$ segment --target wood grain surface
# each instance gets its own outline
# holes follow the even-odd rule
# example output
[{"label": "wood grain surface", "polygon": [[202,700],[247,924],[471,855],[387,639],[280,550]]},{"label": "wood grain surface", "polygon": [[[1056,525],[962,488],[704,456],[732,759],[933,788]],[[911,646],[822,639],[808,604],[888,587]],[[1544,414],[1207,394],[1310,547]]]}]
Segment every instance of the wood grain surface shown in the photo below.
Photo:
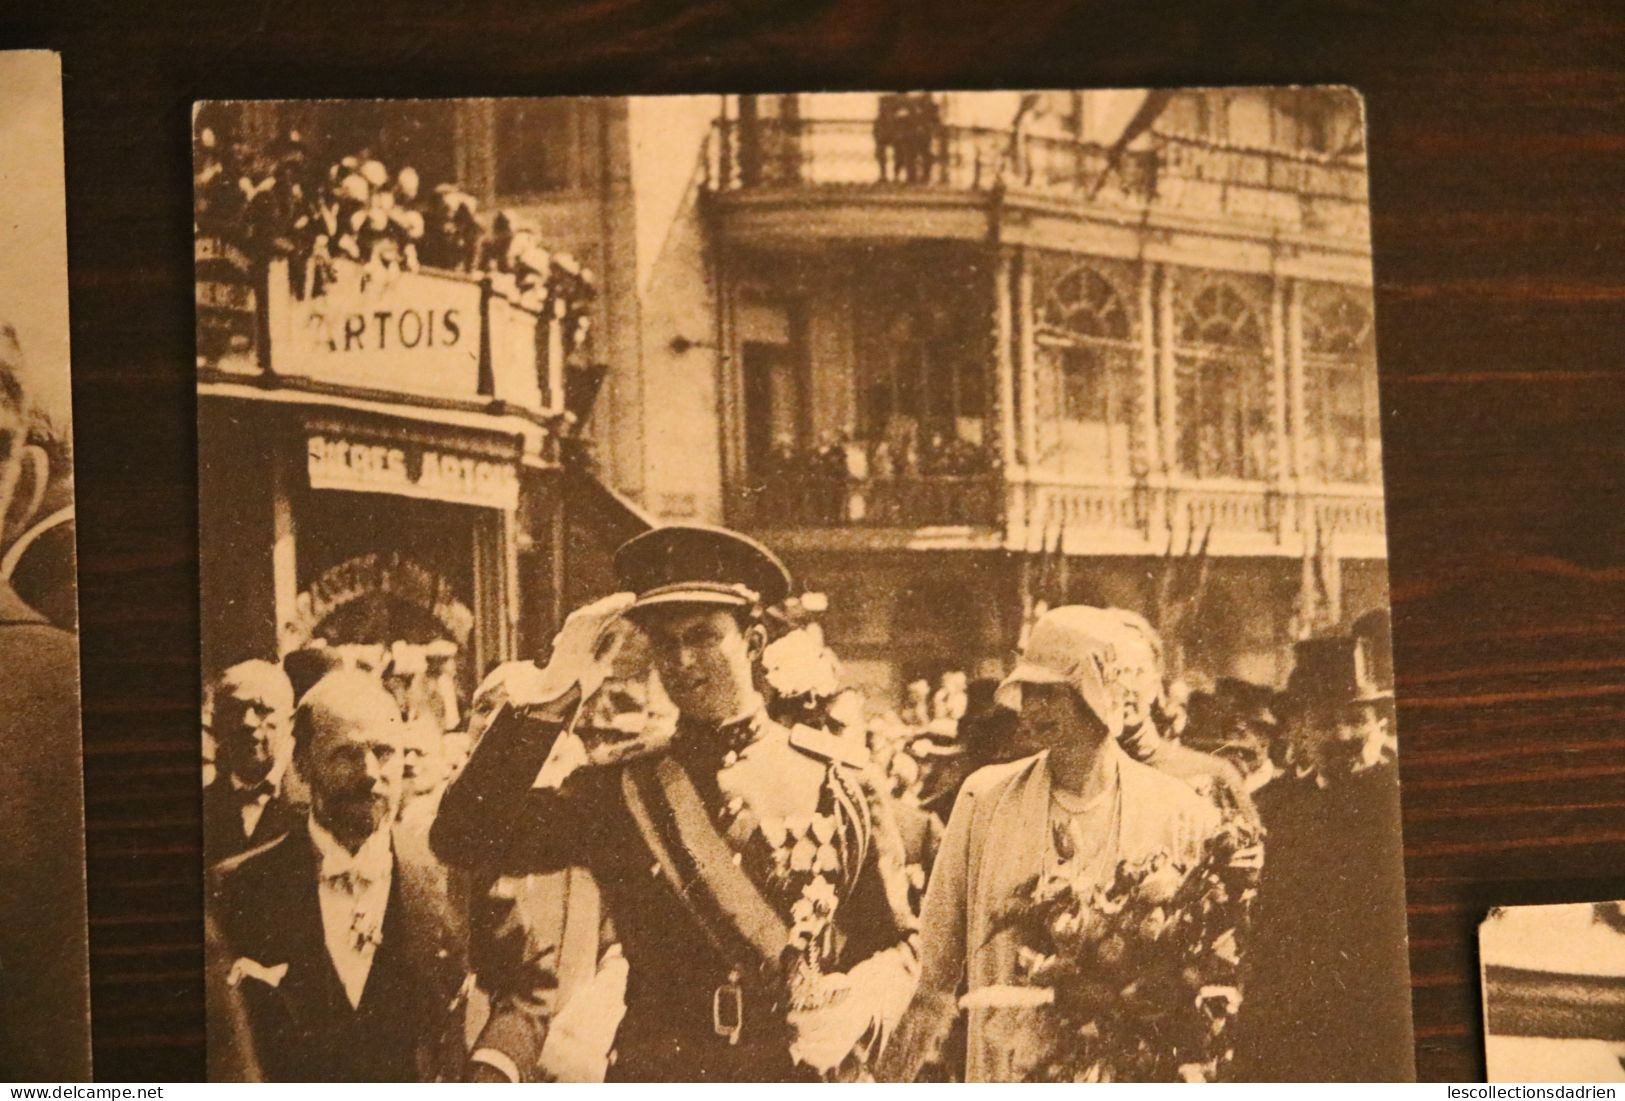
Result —
[{"label": "wood grain surface", "polygon": [[904,7],[873,0],[563,0],[534,5],[477,0],[357,5],[276,0],[255,4],[33,2],[0,10],[0,46],[49,46],[64,52],[77,439],[96,1061],[102,1080],[187,1080],[203,1073],[197,730],[198,677],[188,116],[195,97],[606,93],[888,87],[1106,86],[1344,82],[1367,96],[1419,1074],[1427,1079],[1469,1079],[1482,1075],[1473,929],[1490,903],[1625,897],[1625,369],[1625,9],[1617,1],[1414,3],[1217,0],[1210,3],[946,0]]}]

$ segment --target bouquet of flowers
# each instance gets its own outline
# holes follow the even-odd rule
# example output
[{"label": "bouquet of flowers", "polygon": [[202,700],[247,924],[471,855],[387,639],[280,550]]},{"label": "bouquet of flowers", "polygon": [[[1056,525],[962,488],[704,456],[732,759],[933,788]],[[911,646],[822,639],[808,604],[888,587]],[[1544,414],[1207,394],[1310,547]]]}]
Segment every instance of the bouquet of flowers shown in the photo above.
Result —
[{"label": "bouquet of flowers", "polygon": [[1018,938],[1018,985],[982,987],[962,998],[963,1008],[1041,1006],[1035,1052],[1024,1072],[1029,1081],[1208,1081],[1217,1078],[1230,1055],[1225,1028],[1240,1006],[1241,942],[1260,867],[1258,838],[1229,825],[1210,840],[1194,866],[1185,867],[1165,853],[1120,863],[1109,882],[1071,877],[1067,869],[1028,879],[994,920],[994,934],[1009,930]]}]

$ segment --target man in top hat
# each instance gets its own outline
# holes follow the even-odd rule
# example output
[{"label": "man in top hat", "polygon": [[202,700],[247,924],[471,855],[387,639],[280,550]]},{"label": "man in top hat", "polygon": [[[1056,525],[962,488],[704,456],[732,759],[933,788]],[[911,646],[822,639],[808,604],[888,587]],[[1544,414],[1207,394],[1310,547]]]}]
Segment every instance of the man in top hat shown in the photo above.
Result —
[{"label": "man in top hat", "polygon": [[[861,1071],[909,1000],[916,974],[915,934],[901,842],[882,793],[839,738],[805,728],[786,729],[766,716],[758,686],[765,635],[760,616],[790,594],[790,575],[766,547],[731,532],[704,527],[668,527],[641,534],[617,550],[614,569],[625,592],[603,599],[568,616],[545,669],[506,674],[511,693],[443,801],[431,838],[437,852],[453,866],[517,875],[585,865],[599,884],[628,962],[626,1009],[608,1076],[614,1080],[753,1081],[848,1077]],[[622,620],[648,637],[657,679],[677,711],[674,735],[660,747],[632,743],[595,761],[569,732],[605,686]],[[558,781],[554,748],[584,762]]]},{"label": "man in top hat", "polygon": [[1398,766],[1382,751],[1387,739],[1383,708],[1390,695],[1370,680],[1361,646],[1353,637],[1336,637],[1298,642],[1295,667],[1282,700],[1293,749],[1292,772],[1262,789],[1257,799],[1269,844],[1254,915],[1255,952],[1245,1011],[1241,1014],[1237,1077],[1242,1080],[1327,1081],[1406,1080],[1414,1075],[1410,1023]]}]

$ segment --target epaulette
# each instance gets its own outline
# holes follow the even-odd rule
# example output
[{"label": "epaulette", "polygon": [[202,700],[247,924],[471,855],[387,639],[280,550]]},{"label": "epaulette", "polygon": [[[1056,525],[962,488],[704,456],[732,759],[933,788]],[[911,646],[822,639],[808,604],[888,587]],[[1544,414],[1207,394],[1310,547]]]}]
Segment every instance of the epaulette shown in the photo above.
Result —
[{"label": "epaulette", "polygon": [[870,764],[865,749],[837,735],[808,726],[799,724],[790,729],[789,741],[792,747],[811,756],[860,769],[867,768]]}]

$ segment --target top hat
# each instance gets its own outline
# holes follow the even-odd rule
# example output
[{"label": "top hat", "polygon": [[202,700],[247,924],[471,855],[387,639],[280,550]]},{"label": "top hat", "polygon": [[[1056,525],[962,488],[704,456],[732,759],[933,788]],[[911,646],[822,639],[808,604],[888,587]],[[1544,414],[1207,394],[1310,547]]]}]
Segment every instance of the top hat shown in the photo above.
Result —
[{"label": "top hat", "polygon": [[1394,663],[1392,639],[1392,616],[1386,607],[1378,607],[1354,619],[1349,631],[1359,643],[1368,676],[1377,686],[1391,692],[1395,684]]},{"label": "top hat", "polygon": [[757,541],[726,529],[697,525],[677,525],[652,529],[627,541],[615,552],[613,564],[619,587],[636,595],[633,612],[658,605],[679,604],[766,609],[782,604],[788,596],[793,582],[787,569],[773,553]]},{"label": "top hat", "polygon": [[1394,693],[1381,687],[1374,679],[1370,669],[1366,646],[1358,639],[1347,635],[1298,641],[1294,646],[1295,664],[1287,685],[1287,695],[1298,702],[1315,702],[1334,705],[1358,703],[1372,703],[1392,699]]}]

